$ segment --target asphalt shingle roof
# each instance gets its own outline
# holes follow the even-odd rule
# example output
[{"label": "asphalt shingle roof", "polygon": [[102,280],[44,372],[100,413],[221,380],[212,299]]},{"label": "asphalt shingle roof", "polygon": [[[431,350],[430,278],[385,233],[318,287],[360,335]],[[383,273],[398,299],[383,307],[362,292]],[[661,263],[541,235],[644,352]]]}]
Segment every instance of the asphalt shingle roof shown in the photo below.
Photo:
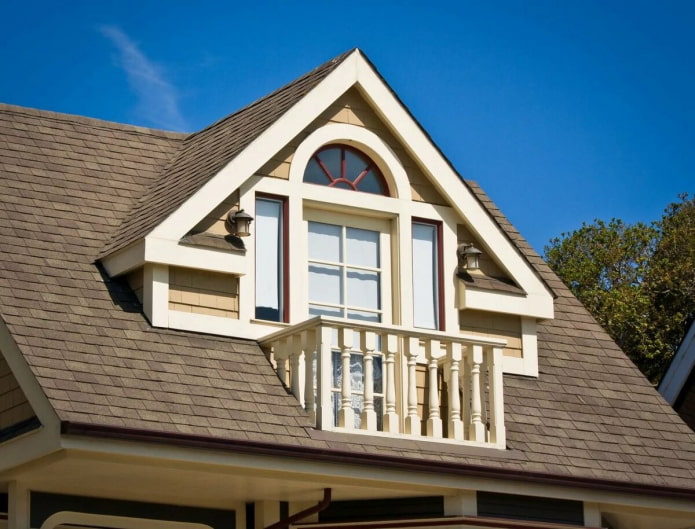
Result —
[{"label": "asphalt shingle roof", "polygon": [[[104,248],[115,249],[142,235],[169,213],[171,199],[189,194],[225,163],[216,157],[224,151],[226,160],[250,141],[243,136],[256,118],[271,122],[332,67],[330,63],[275,93],[277,105],[261,100],[192,137],[78,117],[0,105],[0,314],[61,421],[202,436],[220,440],[250,440],[285,446],[309,447],[445,463],[477,465],[509,471],[535,472],[695,489],[695,436],[673,411],[474,182],[465,182],[515,245],[556,294],[555,319],[538,325],[540,377],[505,376],[505,410],[508,450],[500,450],[316,431],[295,399],[282,386],[256,342],[151,328],[131,290],[122,281],[109,279],[94,262]],[[152,201],[154,210],[146,221],[140,222],[143,205]],[[195,154],[202,143],[210,158],[197,160]],[[178,182],[183,172],[191,175],[191,182]]]}]

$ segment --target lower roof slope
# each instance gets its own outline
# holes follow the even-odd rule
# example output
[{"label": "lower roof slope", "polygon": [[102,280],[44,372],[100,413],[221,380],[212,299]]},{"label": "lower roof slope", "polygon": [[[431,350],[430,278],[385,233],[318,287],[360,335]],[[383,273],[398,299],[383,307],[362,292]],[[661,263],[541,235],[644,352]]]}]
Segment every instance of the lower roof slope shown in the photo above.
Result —
[{"label": "lower roof slope", "polygon": [[3,106],[0,110],[0,314],[60,419],[94,428],[124,428],[150,435],[188,436],[233,446],[253,442],[289,451],[319,448],[322,454],[342,453],[360,457],[378,456],[382,461],[425,462],[433,468],[462,469],[466,465],[503,471],[501,475],[535,472],[580,479],[603,479],[650,486],[688,488],[695,498],[695,437],[579,303],[477,187],[467,182],[492,216],[556,293],[556,319],[539,325],[539,379],[505,376],[505,414],[509,449],[504,451],[426,442],[315,431],[295,399],[282,386],[263,353],[255,342],[151,328],[129,288],[123,282],[108,279],[93,262],[101,249],[180,143],[181,136],[70,116]]}]

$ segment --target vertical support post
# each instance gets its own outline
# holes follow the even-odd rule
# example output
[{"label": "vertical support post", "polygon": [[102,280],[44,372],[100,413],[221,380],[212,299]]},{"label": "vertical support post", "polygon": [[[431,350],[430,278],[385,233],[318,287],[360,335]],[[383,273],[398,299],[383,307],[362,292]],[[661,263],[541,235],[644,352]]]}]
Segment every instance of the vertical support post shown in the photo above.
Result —
[{"label": "vertical support post", "polygon": [[462,348],[461,344],[457,342],[449,342],[446,347],[447,351],[447,358],[449,362],[449,375],[448,386],[449,408],[448,438],[463,440],[464,436],[463,428],[463,424],[461,420],[461,410],[459,380],[459,365],[461,360]]},{"label": "vertical support post", "polygon": [[15,481],[9,482],[8,493],[8,529],[28,529],[30,526],[30,501],[29,490],[22,484]]},{"label": "vertical support post", "polygon": [[468,344],[465,348],[465,354],[462,360],[463,372],[459,375],[462,382],[462,393],[463,397],[462,404],[462,421],[464,428],[464,438],[468,439],[470,434],[471,426],[471,384],[472,356],[472,347]]},{"label": "vertical support post", "polygon": [[442,423],[440,413],[439,393],[438,382],[438,360],[441,354],[440,340],[428,339],[425,345],[425,350],[428,363],[429,406],[427,424],[427,436],[438,438],[442,438]]},{"label": "vertical support post", "polygon": [[399,416],[396,410],[396,388],[395,365],[395,356],[397,351],[398,341],[398,336],[391,334],[387,334],[382,341],[383,341],[385,369],[385,413],[383,421],[383,428],[385,432],[394,433],[398,433],[400,429],[399,420]]},{"label": "vertical support post", "polygon": [[366,430],[373,431],[377,431],[377,419],[374,407],[374,386],[373,363],[373,357],[376,344],[376,337],[374,332],[370,331],[360,331],[360,348],[363,354],[364,368],[364,383],[363,410],[361,416],[361,427]]},{"label": "vertical support post", "polygon": [[483,347],[477,344],[472,346],[471,389],[471,421],[469,435],[469,440],[481,442],[485,441],[485,426],[482,421],[482,407],[481,398],[482,394],[481,383],[481,365],[483,361]]},{"label": "vertical support post", "polygon": [[332,381],[331,362],[332,364],[332,331],[330,327],[324,326],[320,326],[316,333],[317,342],[316,346],[317,356],[317,427],[320,429],[331,429],[334,425],[333,411],[331,399]]},{"label": "vertical support post", "polygon": [[350,429],[354,428],[354,411],[352,407],[352,392],[350,367],[351,353],[353,345],[353,333],[351,329],[341,328],[338,331],[338,343],[341,353],[342,379],[341,384],[341,404],[339,412],[338,426]]},{"label": "vertical support post", "polygon": [[310,415],[312,422],[316,422],[316,413],[315,390],[314,386],[315,378],[313,357],[316,350],[316,332],[313,330],[308,330],[301,333],[301,337],[302,349],[304,353],[304,397],[305,409]]},{"label": "vertical support post", "polygon": [[487,353],[488,375],[490,387],[489,392],[490,433],[490,442],[502,447],[506,445],[506,437],[504,419],[503,386],[503,351],[502,347],[493,347]]},{"label": "vertical support post", "polygon": [[407,415],[405,421],[405,433],[413,435],[421,435],[421,424],[417,409],[418,405],[417,398],[417,375],[416,368],[419,349],[419,339],[416,337],[406,337],[404,341],[408,369],[407,376]]}]

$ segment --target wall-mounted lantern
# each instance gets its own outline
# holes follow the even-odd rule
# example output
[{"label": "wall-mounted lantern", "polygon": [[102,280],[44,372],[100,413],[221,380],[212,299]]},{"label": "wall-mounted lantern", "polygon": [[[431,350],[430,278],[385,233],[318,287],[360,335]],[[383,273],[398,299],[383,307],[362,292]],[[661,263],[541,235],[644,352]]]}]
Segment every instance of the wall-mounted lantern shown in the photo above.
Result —
[{"label": "wall-mounted lantern", "polygon": [[233,208],[227,215],[225,226],[226,230],[232,235],[238,237],[246,237],[250,236],[250,223],[254,220],[252,216],[244,211],[243,209]]},{"label": "wall-mounted lantern", "polygon": [[457,247],[458,269],[460,273],[469,273],[473,271],[478,271],[480,268],[479,258],[482,252],[471,243],[462,243]]}]

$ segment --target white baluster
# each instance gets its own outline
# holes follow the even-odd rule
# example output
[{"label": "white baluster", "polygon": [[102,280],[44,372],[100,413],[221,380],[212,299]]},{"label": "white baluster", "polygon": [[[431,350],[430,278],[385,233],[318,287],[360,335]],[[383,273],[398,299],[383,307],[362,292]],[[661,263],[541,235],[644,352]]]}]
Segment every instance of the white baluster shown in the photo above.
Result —
[{"label": "white baluster", "polygon": [[304,353],[304,396],[305,408],[310,415],[312,422],[316,421],[316,410],[314,380],[314,364],[313,359],[316,348],[316,332],[313,330],[308,330],[301,333],[301,337],[302,349]]},{"label": "white baluster", "polygon": [[427,424],[427,434],[429,437],[442,438],[442,423],[440,415],[439,393],[438,382],[438,360],[441,355],[441,348],[439,340],[430,339],[426,341],[425,347],[426,355],[428,362],[429,402],[429,406]]},{"label": "white baluster", "polygon": [[300,405],[304,408],[304,357],[300,333],[292,336],[292,344],[290,360],[291,390],[293,394],[300,401]]},{"label": "white baluster", "polygon": [[462,347],[460,343],[450,341],[447,345],[447,356],[449,363],[448,395],[449,399],[449,412],[448,437],[454,439],[463,440],[464,436],[463,428],[463,424],[461,420],[461,410],[459,380],[459,367]]},{"label": "white baluster", "polygon": [[332,402],[332,351],[333,347],[332,342],[333,333],[331,328],[327,326],[322,326],[317,329],[316,337],[318,342],[316,346],[317,356],[317,425],[318,429],[329,429],[334,426],[334,422]]},{"label": "white baluster", "polygon": [[494,346],[488,356],[489,381],[490,385],[489,401],[490,417],[490,442],[498,445],[504,447],[506,443],[506,439],[504,419],[503,386],[503,348]]},{"label": "white baluster", "polygon": [[383,421],[383,428],[385,432],[398,433],[400,429],[399,420],[399,416],[396,410],[396,388],[395,365],[395,356],[397,351],[398,341],[398,336],[391,334],[387,334],[382,341],[382,347],[386,349],[383,352],[385,357],[384,361],[385,365],[385,413]]},{"label": "white baluster", "polygon": [[482,421],[481,391],[481,366],[483,359],[483,349],[481,345],[472,345],[472,352],[471,383],[471,421],[468,439],[481,442],[485,440],[485,426]]},{"label": "white baluster", "polygon": [[338,345],[341,351],[342,376],[341,393],[341,404],[339,412],[338,426],[350,429],[354,428],[354,411],[352,407],[352,394],[350,364],[351,356],[351,352],[353,345],[353,334],[351,329],[340,328],[338,332]]},{"label": "white baluster", "polygon": [[374,407],[374,385],[373,362],[374,350],[376,346],[376,340],[375,333],[371,331],[362,331],[360,334],[360,348],[363,354],[364,368],[364,381],[363,410],[361,416],[361,427],[366,430],[373,431],[377,431],[377,419]]},{"label": "white baluster", "polygon": [[405,421],[405,433],[413,435],[421,435],[421,423],[418,415],[417,388],[417,373],[416,368],[419,349],[419,339],[415,337],[407,337],[405,340],[405,354],[407,358],[408,371],[407,378],[407,407],[408,409]]}]

